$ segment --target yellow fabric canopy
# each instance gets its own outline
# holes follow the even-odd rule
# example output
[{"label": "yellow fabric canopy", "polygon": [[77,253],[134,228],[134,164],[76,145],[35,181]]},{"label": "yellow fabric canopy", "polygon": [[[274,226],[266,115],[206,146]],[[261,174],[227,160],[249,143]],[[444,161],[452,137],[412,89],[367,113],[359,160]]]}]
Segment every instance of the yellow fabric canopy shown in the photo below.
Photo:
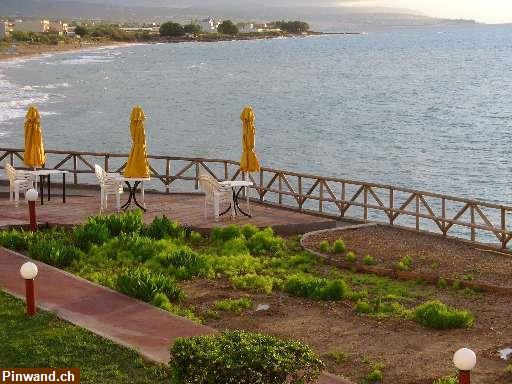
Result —
[{"label": "yellow fabric canopy", "polygon": [[27,112],[24,127],[25,140],[24,163],[28,166],[32,168],[42,167],[45,163],[46,159],[42,135],[42,131],[40,123],[40,114],[35,106],[30,106]]},{"label": "yellow fabric canopy", "polygon": [[255,172],[260,170],[260,165],[257,157],[254,151],[255,147],[255,128],[254,124],[255,116],[253,111],[250,106],[246,106],[243,110],[240,117],[242,121],[242,137],[243,151],[240,162],[240,170],[244,172]]},{"label": "yellow fabric canopy", "polygon": [[132,141],[132,146],[124,173],[124,177],[141,178],[146,178],[150,177],[149,165],[147,160],[146,143],[145,131],[144,126],[145,114],[140,106],[137,106],[132,109],[131,116],[130,130]]}]

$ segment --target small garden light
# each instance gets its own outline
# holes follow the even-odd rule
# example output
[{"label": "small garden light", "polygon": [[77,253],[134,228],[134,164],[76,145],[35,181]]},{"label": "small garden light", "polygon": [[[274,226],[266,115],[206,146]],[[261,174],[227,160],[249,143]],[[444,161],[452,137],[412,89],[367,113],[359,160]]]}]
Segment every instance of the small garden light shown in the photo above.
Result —
[{"label": "small garden light", "polygon": [[33,316],[36,312],[35,299],[34,280],[38,273],[38,268],[34,263],[30,262],[26,262],[21,266],[20,271],[21,277],[25,280],[26,294],[27,316]]},{"label": "small garden light", "polygon": [[30,229],[33,231],[36,231],[37,227],[36,217],[36,213],[35,204],[38,198],[38,193],[36,189],[30,188],[26,193],[25,197],[28,202],[29,210]]},{"label": "small garden light", "polygon": [[470,384],[470,371],[475,367],[476,363],[476,354],[471,349],[465,348],[461,348],[455,352],[453,359],[454,364],[459,371],[459,384]]}]

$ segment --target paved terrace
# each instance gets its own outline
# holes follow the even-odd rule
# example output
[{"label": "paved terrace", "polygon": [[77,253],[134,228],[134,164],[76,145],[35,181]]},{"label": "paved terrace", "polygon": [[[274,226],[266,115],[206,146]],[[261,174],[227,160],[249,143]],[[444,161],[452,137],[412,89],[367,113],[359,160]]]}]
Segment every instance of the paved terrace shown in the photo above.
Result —
[{"label": "paved terrace", "polygon": [[[232,223],[242,225],[250,223],[260,227],[270,226],[279,233],[285,235],[335,227],[337,222],[333,220],[257,203],[251,201],[251,209],[253,217],[238,216],[232,221],[229,215],[222,216],[217,223],[213,218],[213,208],[209,206],[208,219],[204,218],[204,196],[198,193],[174,194],[166,194],[146,192],[146,205],[147,211],[144,216],[145,222],[151,222],[155,217],[165,215],[171,219],[190,226],[195,230],[205,233],[215,226],[224,226]],[[89,216],[99,214],[99,191],[94,189],[84,189],[68,188],[67,201],[64,205],[58,187],[50,202],[46,201],[43,206],[36,202],[37,219],[39,224],[58,225],[72,225],[81,223]],[[28,208],[26,202],[20,200],[19,206],[15,207],[9,200],[4,186],[0,191],[0,228],[16,225],[28,225]],[[103,213],[114,213],[114,200],[112,196],[109,200],[109,208]],[[122,202],[129,197],[125,192],[122,196]],[[245,210],[245,201],[239,203]]]}]

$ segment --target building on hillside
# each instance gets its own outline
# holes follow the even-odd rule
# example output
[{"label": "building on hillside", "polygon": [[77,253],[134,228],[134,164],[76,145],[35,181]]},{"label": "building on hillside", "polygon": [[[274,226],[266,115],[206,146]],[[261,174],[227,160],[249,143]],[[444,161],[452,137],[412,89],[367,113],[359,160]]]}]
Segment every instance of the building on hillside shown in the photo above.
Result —
[{"label": "building on hillside", "polygon": [[32,32],[45,33],[50,31],[50,20],[16,20],[13,27],[13,31],[28,32]]},{"label": "building on hillside", "polygon": [[256,32],[256,29],[254,23],[240,23],[236,25],[239,27],[239,31],[243,33],[249,33]]},{"label": "building on hillside", "polygon": [[207,19],[202,19],[197,21],[197,23],[201,28],[203,32],[209,33],[213,33],[217,32],[217,30],[218,26],[223,22],[220,20],[216,20],[212,18],[205,18]]},{"label": "building on hillside", "polygon": [[50,21],[48,32],[52,32],[57,33],[60,35],[66,35],[68,34],[69,26],[68,24],[61,21]]},{"label": "building on hillside", "polygon": [[0,40],[9,37],[9,36],[12,31],[12,25],[10,22],[6,21],[0,21]]}]

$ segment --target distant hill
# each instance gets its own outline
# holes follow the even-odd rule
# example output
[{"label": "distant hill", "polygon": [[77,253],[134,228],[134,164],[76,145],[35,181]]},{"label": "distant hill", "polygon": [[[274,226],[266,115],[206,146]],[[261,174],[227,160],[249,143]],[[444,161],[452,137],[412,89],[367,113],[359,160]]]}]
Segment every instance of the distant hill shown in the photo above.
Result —
[{"label": "distant hill", "polygon": [[361,31],[392,26],[412,26],[441,24],[449,21],[429,17],[405,11],[386,8],[358,8],[323,6],[305,6],[305,1],[282,0],[281,4],[291,3],[295,6],[278,6],[272,5],[271,0],[265,0],[267,5],[256,5],[250,2],[243,3],[239,0],[208,0],[207,6],[203,0],[111,0],[107,2],[100,0],[87,0],[87,2],[78,0],[55,1],[43,0],[0,0],[0,16],[15,16],[57,18],[69,19],[78,18],[91,18],[115,21],[155,21],[159,22],[171,20],[182,21],[189,21],[196,18],[212,16],[225,19],[229,18],[242,21],[267,21],[285,18],[290,19],[300,19],[309,22],[313,29],[321,31]]}]

